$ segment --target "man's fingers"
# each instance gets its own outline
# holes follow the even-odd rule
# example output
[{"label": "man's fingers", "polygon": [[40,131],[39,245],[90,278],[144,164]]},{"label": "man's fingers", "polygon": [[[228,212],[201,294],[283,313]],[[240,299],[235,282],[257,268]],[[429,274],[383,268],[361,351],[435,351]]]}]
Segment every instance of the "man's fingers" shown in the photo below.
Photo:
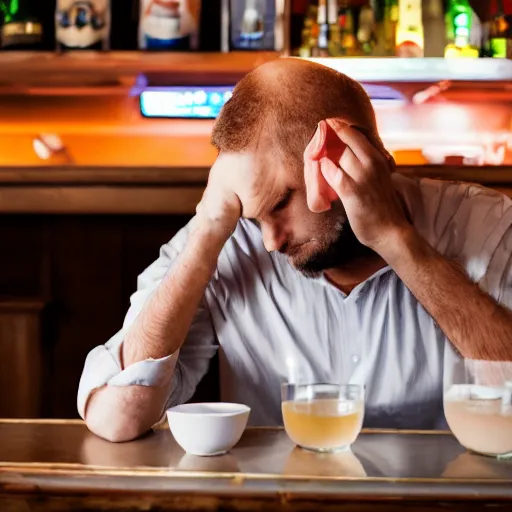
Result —
[{"label": "man's fingers", "polygon": [[345,123],[337,119],[329,119],[326,121],[340,139],[349,147],[360,162],[364,165],[368,162],[369,158],[378,151],[374,145],[370,141],[360,130]]},{"label": "man's fingers", "polygon": [[343,191],[343,184],[344,174],[342,170],[335,164],[329,159],[324,159],[321,166],[321,172],[327,183],[337,194],[341,198]]},{"label": "man's fingers", "polygon": [[350,191],[358,181],[361,171],[361,165],[356,157],[348,146],[343,153],[339,166],[328,158],[322,158],[320,166],[322,174],[330,188],[335,191],[340,199]]}]

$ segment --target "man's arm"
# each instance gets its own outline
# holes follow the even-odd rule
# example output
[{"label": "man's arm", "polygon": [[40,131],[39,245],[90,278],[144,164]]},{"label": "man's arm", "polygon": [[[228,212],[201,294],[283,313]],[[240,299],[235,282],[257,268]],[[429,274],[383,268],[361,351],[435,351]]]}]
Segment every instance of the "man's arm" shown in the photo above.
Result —
[{"label": "man's arm", "polygon": [[[215,267],[216,262],[226,236],[206,225],[199,227],[191,233],[183,251],[170,271],[148,301],[127,333],[122,345],[122,367],[127,368],[137,362],[152,359],[159,359],[174,353],[181,347]],[[160,386],[116,386],[108,385],[94,391],[90,396],[85,412],[85,419],[90,430],[100,436],[112,441],[123,441],[135,438],[147,431],[161,418],[173,375],[169,375]]]},{"label": "man's arm", "polygon": [[445,258],[432,248],[411,226],[407,229],[395,232],[381,249],[380,254],[389,264],[419,302],[429,313],[462,356],[466,358],[502,361],[512,360],[512,313],[497,302],[468,278],[462,268]]},{"label": "man's arm", "polygon": [[122,351],[123,366],[127,367],[137,362],[148,359],[159,359],[175,352],[181,347],[206,288],[216,267],[216,263],[223,246],[231,234],[229,230],[217,227],[209,223],[199,221],[191,233],[184,249],[173,267],[148,301],[125,338]]},{"label": "man's arm", "polygon": [[326,121],[346,146],[339,160],[329,158],[323,141],[317,139],[317,147],[306,151],[305,157],[319,161],[322,175],[341,200],[352,228],[359,241],[372,249],[388,263],[415,296],[420,304],[427,310],[462,356],[469,358],[496,360],[512,360],[512,313],[483,291],[467,277],[462,269],[439,254],[418,234],[408,221],[391,181],[392,170],[388,157],[372,145],[360,131],[334,119]]},{"label": "man's arm", "polygon": [[[192,230],[184,248],[174,265],[148,300],[125,336],[121,348],[121,366],[125,369],[138,362],[169,356],[181,348],[215,268],[221,250],[235,228],[241,212],[239,199],[223,179],[223,175],[232,170],[237,163],[235,156],[218,159],[210,174],[209,183],[198,209]],[[85,420],[91,431],[111,441],[123,441],[135,438],[148,430],[160,419],[169,391],[172,375],[166,375],[159,386],[142,386],[138,385],[120,386],[107,385],[95,390],[90,396],[85,409]]]}]

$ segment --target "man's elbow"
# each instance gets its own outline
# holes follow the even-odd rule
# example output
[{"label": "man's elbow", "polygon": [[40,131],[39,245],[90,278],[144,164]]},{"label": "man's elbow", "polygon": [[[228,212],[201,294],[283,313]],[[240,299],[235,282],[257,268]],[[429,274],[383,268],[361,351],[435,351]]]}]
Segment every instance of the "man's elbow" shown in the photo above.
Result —
[{"label": "man's elbow", "polygon": [[147,429],[141,427],[133,422],[123,421],[118,418],[112,418],[108,421],[100,421],[91,414],[91,418],[86,420],[86,424],[90,431],[96,435],[110,442],[116,443],[120,443],[134,440],[147,432]]},{"label": "man's elbow", "polygon": [[138,390],[138,386],[121,387],[105,386],[93,394],[89,401],[85,416],[85,422],[90,431],[107,441],[119,443],[133,440],[147,433],[158,420],[154,413],[155,408],[148,404],[148,397],[140,396],[147,394]]}]

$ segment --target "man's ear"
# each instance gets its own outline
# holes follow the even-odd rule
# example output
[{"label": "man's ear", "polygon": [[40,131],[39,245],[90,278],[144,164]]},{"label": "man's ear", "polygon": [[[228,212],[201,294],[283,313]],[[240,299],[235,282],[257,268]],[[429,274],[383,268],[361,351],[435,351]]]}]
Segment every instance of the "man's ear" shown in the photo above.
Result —
[{"label": "man's ear", "polygon": [[331,209],[331,203],[339,197],[336,194],[328,184],[325,179],[321,171],[321,161],[311,161],[305,165],[306,183],[306,193],[308,208],[315,213],[320,213]]},{"label": "man's ear", "polygon": [[335,152],[334,159],[339,151],[334,146],[341,142],[332,131],[325,121],[321,121],[318,126],[314,136],[306,149],[304,156],[304,175],[306,187],[306,192],[308,208],[315,213],[320,213],[329,210],[332,202],[338,199],[336,192],[331,188],[325,179],[321,171],[321,167],[329,157],[333,158],[332,153]]}]

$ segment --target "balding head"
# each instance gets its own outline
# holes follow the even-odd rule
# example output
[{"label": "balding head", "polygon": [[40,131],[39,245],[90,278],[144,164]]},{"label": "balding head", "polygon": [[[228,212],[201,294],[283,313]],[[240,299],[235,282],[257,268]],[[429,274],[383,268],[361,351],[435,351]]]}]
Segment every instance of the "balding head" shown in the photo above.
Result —
[{"label": "balding head", "polygon": [[321,120],[335,117],[362,128],[375,145],[382,146],[377,130],[374,112],[369,99],[363,88],[355,81],[345,75],[319,64],[292,58],[283,58],[263,65],[248,74],[238,83],[231,98],[223,108],[214,128],[211,141],[220,150],[228,152],[262,149],[265,153],[279,157],[300,169],[302,164],[303,152]]},{"label": "balding head", "polygon": [[306,275],[316,275],[320,271],[338,266],[349,266],[356,260],[366,259],[369,249],[360,244],[351,229],[340,200],[335,198],[328,209],[316,214],[308,208],[304,175],[304,151],[321,120],[339,117],[348,124],[357,126],[364,131],[375,146],[383,148],[377,133],[374,113],[368,96],[358,83],[344,75],[321,65],[297,59],[279,59],[258,68],[244,77],[237,85],[232,97],[223,108],[214,128],[212,138],[213,143],[222,153],[237,153],[244,157],[245,179],[237,192],[241,201],[243,216],[257,219],[261,230],[263,242],[268,251],[279,251],[287,255],[290,263]]}]

